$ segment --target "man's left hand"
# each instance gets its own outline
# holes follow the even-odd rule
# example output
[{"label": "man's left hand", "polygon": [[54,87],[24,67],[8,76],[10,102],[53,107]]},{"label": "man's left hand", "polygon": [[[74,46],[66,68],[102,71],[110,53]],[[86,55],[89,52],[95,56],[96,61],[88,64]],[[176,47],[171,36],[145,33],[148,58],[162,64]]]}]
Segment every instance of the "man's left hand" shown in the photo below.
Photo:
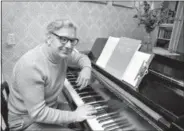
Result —
[{"label": "man's left hand", "polygon": [[91,68],[89,67],[84,67],[79,74],[78,78],[76,82],[77,82],[77,86],[80,86],[79,90],[83,89],[87,86],[89,81],[91,77]]}]

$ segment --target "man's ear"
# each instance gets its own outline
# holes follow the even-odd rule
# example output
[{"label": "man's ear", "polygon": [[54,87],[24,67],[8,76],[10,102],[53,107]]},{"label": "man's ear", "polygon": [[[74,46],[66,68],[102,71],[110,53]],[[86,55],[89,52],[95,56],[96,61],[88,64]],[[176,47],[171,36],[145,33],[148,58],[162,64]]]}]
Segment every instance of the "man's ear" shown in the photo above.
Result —
[{"label": "man's ear", "polygon": [[53,40],[52,36],[49,34],[47,34],[46,38],[46,42],[48,46],[50,46]]}]

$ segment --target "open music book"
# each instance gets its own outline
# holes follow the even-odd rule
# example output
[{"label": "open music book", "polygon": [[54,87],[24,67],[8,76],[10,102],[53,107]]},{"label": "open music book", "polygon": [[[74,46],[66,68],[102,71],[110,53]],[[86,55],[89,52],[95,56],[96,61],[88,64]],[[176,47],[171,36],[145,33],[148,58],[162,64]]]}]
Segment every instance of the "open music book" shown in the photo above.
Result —
[{"label": "open music book", "polygon": [[146,66],[145,65],[151,57],[151,54],[149,54],[138,51],[141,45],[141,41],[139,40],[123,37],[119,38],[113,37],[110,36],[107,41],[105,46],[102,51],[96,63],[99,66],[105,70],[112,75],[121,80],[123,80],[135,87],[136,87],[140,80],[140,79],[138,76],[139,73],[142,66]]},{"label": "open music book", "polygon": [[151,57],[151,54],[144,53],[139,51],[136,51],[133,56],[130,62],[127,67],[125,72],[124,73],[122,78],[120,79],[125,81],[127,82],[133,86],[136,87],[137,85],[140,81],[139,82],[140,78],[139,74],[141,71],[141,69],[149,65],[149,61]]}]

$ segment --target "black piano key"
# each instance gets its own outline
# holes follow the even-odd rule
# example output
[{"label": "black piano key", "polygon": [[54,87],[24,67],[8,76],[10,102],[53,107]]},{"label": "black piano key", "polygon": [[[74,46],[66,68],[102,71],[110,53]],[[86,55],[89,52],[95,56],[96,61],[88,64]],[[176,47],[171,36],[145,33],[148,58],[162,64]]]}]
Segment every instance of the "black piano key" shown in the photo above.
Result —
[{"label": "black piano key", "polygon": [[84,91],[77,94],[80,94],[78,95],[84,94],[88,94],[90,92]]},{"label": "black piano key", "polygon": [[[93,115],[96,115],[97,119],[96,117],[97,121],[103,120],[103,118],[104,118],[108,116],[108,113],[106,112],[98,112]],[[104,117],[102,118],[100,117]]]},{"label": "black piano key", "polygon": [[89,103],[95,101],[103,100],[104,99],[100,96],[95,96],[97,97],[89,98],[85,98],[82,100],[86,103]]},{"label": "black piano key", "polygon": [[70,75],[72,76],[66,76],[66,78],[70,81],[76,81],[77,79],[77,77],[75,76]]},{"label": "black piano key", "polygon": [[[103,111],[104,115],[99,115],[97,116],[97,120],[100,120],[107,116],[119,115],[118,114],[117,112],[113,112],[109,113],[105,112],[105,114]],[[98,112],[97,111],[97,113],[98,113]]]},{"label": "black piano key", "polygon": [[112,112],[107,109],[109,108],[97,108],[97,110],[96,108],[97,112],[103,112],[110,113]]},{"label": "black piano key", "polygon": [[106,112],[107,111],[97,109],[96,111],[97,111],[94,115],[98,116],[97,117],[109,114]]},{"label": "black piano key", "polygon": [[96,112],[98,113],[94,113],[93,115],[97,116],[106,115],[108,113],[104,112]]},{"label": "black piano key", "polygon": [[90,96],[94,95],[98,95],[97,94],[94,90],[93,92],[88,92],[84,94],[79,94],[80,97]]},{"label": "black piano key", "polygon": [[95,107],[106,105],[107,105],[107,102],[103,101],[104,102],[100,102],[91,104],[89,104]]},{"label": "black piano key", "polygon": [[67,74],[67,76],[65,76],[69,79],[71,78],[75,78],[77,77],[71,74]]},{"label": "black piano key", "polygon": [[107,115],[108,113],[102,110],[99,111],[98,109],[97,112],[95,114],[97,117],[103,115]]},{"label": "black piano key", "polygon": [[97,119],[99,122],[100,123],[101,123],[107,120],[119,118],[120,116],[117,114],[112,114],[114,115],[109,115],[97,118]]},{"label": "black piano key", "polygon": [[75,86],[77,84],[77,80],[75,79],[69,79],[67,80],[71,83],[72,81]]},{"label": "black piano key", "polygon": [[74,86],[78,85],[77,84],[75,81],[70,81],[70,84]]},{"label": "black piano key", "polygon": [[73,86],[74,90],[77,90],[81,87],[79,86],[75,86],[77,85]]},{"label": "black piano key", "polygon": [[83,90],[78,90],[77,88],[76,92],[78,93],[87,92],[93,92],[95,91],[91,88],[87,88],[89,87],[82,89]]}]

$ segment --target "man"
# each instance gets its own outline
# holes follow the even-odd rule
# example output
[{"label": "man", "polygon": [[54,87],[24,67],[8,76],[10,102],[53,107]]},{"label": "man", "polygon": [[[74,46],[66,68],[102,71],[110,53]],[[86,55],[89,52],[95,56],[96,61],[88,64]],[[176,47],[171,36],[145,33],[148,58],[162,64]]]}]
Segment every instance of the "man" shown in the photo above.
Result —
[{"label": "man", "polygon": [[97,111],[93,107],[89,105],[84,105],[78,108],[74,111],[69,111],[58,109],[58,107],[63,107],[59,105],[57,100],[63,86],[66,73],[67,66],[71,64],[76,64],[82,69],[77,80],[78,85],[82,89],[87,85],[91,75],[91,63],[88,57],[73,50],[76,45],[77,45],[78,41],[76,37],[76,28],[72,22],[68,20],[57,20],[50,23],[47,27],[47,35],[46,42],[40,45],[29,51],[24,55],[20,59],[16,64],[13,71],[13,83],[10,92],[8,104],[9,110],[9,125],[11,130],[56,130],[56,129],[65,131],[66,130],[71,130],[63,127],[63,124],[82,121],[86,119],[94,118],[93,114]]}]

